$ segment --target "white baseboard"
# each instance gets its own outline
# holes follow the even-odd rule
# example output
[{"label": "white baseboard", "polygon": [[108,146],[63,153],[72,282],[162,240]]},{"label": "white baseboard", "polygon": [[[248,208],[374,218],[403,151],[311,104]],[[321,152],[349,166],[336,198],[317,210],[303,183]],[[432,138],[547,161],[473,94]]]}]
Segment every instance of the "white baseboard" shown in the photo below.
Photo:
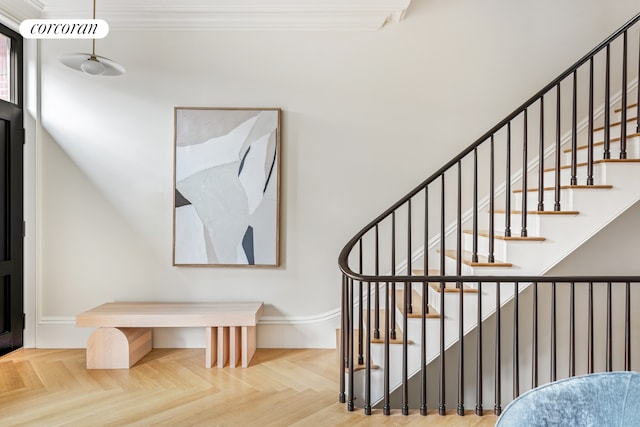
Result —
[{"label": "white baseboard", "polygon": [[[340,325],[339,313],[331,313],[327,315],[320,316],[313,321],[300,319],[266,318],[257,325],[257,348],[335,348],[336,343],[335,332]],[[35,339],[25,340],[25,342],[34,343],[31,347],[38,348],[85,348],[87,340],[93,331],[93,328],[76,328],[74,318],[58,317],[45,317],[38,322]],[[153,335],[153,346],[157,348],[205,348],[205,337],[203,328],[154,328]]]}]

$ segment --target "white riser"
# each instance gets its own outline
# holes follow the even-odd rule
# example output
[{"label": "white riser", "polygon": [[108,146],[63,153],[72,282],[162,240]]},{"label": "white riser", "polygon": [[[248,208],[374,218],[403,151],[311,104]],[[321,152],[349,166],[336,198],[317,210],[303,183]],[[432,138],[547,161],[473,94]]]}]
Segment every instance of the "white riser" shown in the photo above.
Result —
[{"label": "white riser", "polygon": [[[620,136],[621,130],[621,125],[610,126],[610,138],[616,138]],[[604,141],[605,136],[604,135],[604,129],[600,129],[602,130],[594,131],[594,143]],[[630,135],[636,133],[637,124],[634,120],[634,122],[628,122],[626,127],[627,129],[627,135]],[[616,122],[612,120],[612,123]],[[586,141],[583,143],[586,144]]]},{"label": "white riser", "polygon": [[[627,158],[640,158],[640,136],[627,137]],[[610,143],[610,158],[615,159],[619,158],[620,150],[620,141]],[[588,162],[588,150],[582,149],[577,151],[577,163]],[[594,160],[598,160],[603,158],[604,146],[598,146],[594,148]],[[562,165],[571,165],[571,153],[563,153]]]},{"label": "white riser", "polygon": [[[632,107],[634,108],[627,108],[627,118],[636,117],[637,117],[637,107]],[[637,102],[637,94],[633,94],[628,96],[628,105],[633,104]],[[615,122],[621,121],[622,117],[622,111],[615,113],[612,116],[612,120]],[[617,108],[613,110],[615,111]]]},{"label": "white riser", "polygon": [[[599,197],[612,190],[608,189],[592,188],[594,189],[560,189],[560,198],[561,210],[579,210],[580,202],[585,199],[588,200],[592,195]],[[548,210],[552,210],[555,202],[555,192],[553,189],[544,191],[544,200]],[[536,210],[538,201],[538,192],[527,192],[527,198],[528,210]],[[515,193],[515,206],[520,207],[522,202],[522,193]]]},{"label": "white riser", "polygon": [[[538,245],[544,244],[543,242],[537,241],[509,241],[494,239],[494,255],[496,260],[507,260],[512,259],[512,255],[509,251],[510,247],[513,251],[517,246]],[[478,236],[478,254],[487,256],[489,251],[489,243],[490,239],[488,237]],[[472,251],[473,245],[473,237],[470,233],[465,240],[465,244],[468,244],[467,251]],[[512,227],[512,236],[521,236],[521,225],[519,221],[516,228]],[[527,236],[538,236],[527,229]],[[503,227],[501,227],[499,232],[503,233]]]},{"label": "white riser", "polygon": [[[594,184],[598,185],[607,183],[602,172],[602,168],[600,164],[593,164],[593,176]],[[583,185],[587,183],[588,169],[586,166],[576,167],[578,184]],[[571,181],[571,168],[566,168],[560,170],[560,179],[561,185],[569,185]],[[548,171],[544,173],[544,187],[555,186],[555,171]],[[530,180],[528,185],[538,187],[538,179],[536,175],[535,181]]]}]

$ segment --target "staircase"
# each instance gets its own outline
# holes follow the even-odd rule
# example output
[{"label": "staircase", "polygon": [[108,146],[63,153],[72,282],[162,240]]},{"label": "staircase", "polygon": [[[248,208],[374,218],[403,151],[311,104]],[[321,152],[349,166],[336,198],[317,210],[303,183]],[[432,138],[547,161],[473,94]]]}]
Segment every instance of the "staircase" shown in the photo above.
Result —
[{"label": "staircase", "polygon": [[[557,379],[557,355],[564,332],[558,332],[557,287],[566,282],[568,291],[567,376],[576,375],[576,339],[581,329],[580,291],[584,290],[584,330],[588,340],[585,373],[599,369],[631,369],[632,288],[640,282],[640,277],[548,277],[543,275],[640,199],[640,92],[637,85],[640,72],[640,13],[455,158],[364,228],[343,249],[339,261],[343,276],[343,312],[341,354],[344,366],[340,398],[350,411],[360,406],[370,415],[379,406],[384,414],[390,414],[393,400],[399,400],[402,413],[408,414],[411,400],[423,415],[434,406],[444,415],[447,405],[447,389],[457,390],[456,409],[461,416],[471,395],[477,414],[482,415],[488,387],[492,393],[494,413],[498,414],[511,397],[502,395],[504,346],[514,349],[508,360],[512,397],[517,397],[521,389],[520,370],[526,364],[528,379],[526,389],[540,384],[539,364],[550,365],[549,382]],[[616,315],[611,293],[620,287],[624,292],[624,339],[619,351],[614,348],[613,327]],[[548,349],[539,342],[539,313],[551,316],[551,343]],[[599,319],[594,298],[594,283],[604,285],[606,313]],[[600,334],[594,332],[594,324],[602,326],[606,354],[600,364],[595,351]],[[445,353],[454,351],[458,373],[452,382],[447,374]],[[513,331],[505,342],[501,320],[505,311],[513,315]],[[492,363],[483,362],[489,324],[491,329]],[[465,347],[474,342],[475,367],[464,361]],[[519,322],[531,311],[525,334]],[[524,335],[528,342],[526,362],[521,350]],[[551,300],[539,299],[538,292],[550,292]],[[437,404],[426,392],[436,388]],[[624,362],[613,361],[616,354],[624,354]],[[487,386],[487,370],[494,386]]]}]

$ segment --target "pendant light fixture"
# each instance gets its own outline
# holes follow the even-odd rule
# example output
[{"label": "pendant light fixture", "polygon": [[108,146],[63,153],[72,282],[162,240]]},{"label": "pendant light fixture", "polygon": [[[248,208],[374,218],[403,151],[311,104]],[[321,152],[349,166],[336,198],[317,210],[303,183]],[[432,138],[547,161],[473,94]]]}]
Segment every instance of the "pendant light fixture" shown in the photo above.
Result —
[{"label": "pendant light fixture", "polygon": [[[59,57],[60,62],[69,67],[75,70],[83,72],[90,75],[115,76],[124,74],[126,70],[124,67],[116,62],[104,57],[95,54],[95,37],[92,41],[92,50],[91,54],[83,53],[66,54]],[[96,0],[93,0],[93,20],[96,20]]]}]

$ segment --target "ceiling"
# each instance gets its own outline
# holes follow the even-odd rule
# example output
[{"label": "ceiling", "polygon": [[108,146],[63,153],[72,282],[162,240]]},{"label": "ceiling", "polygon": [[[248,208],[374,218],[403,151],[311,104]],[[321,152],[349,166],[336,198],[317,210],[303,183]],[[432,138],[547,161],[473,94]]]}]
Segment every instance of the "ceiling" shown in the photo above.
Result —
[{"label": "ceiling", "polygon": [[[388,24],[401,21],[404,17],[411,0],[97,0],[96,14],[97,18],[106,20],[112,29],[135,30],[203,30],[351,30],[376,31]],[[7,17],[17,23],[30,18],[92,18],[92,0],[3,0],[0,9]]]}]

